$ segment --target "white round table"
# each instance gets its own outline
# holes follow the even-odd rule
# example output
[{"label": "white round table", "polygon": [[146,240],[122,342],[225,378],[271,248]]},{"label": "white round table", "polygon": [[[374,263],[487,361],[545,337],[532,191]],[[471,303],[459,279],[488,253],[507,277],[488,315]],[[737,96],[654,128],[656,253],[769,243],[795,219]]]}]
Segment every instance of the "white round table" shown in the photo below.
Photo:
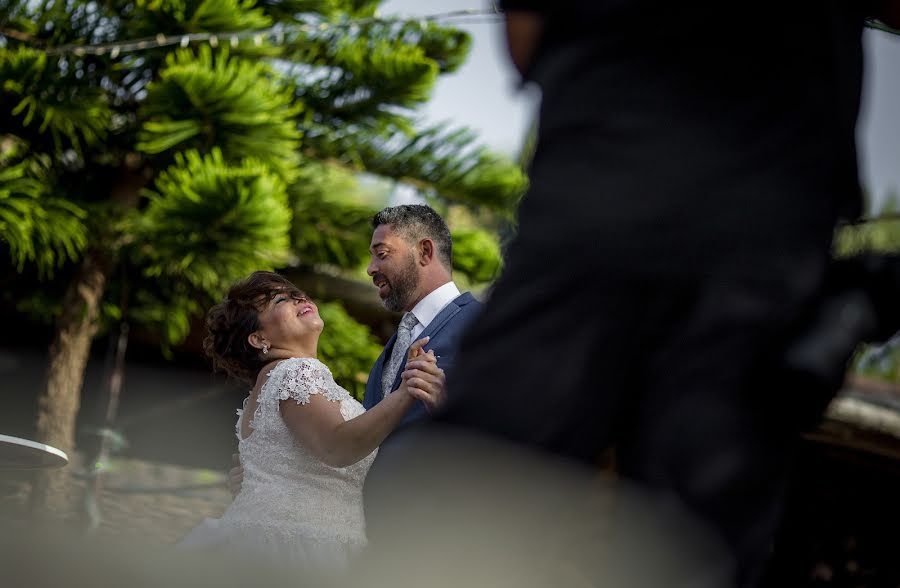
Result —
[{"label": "white round table", "polygon": [[56,468],[66,466],[69,460],[66,453],[52,446],[29,440],[0,434],[0,470],[27,470]]}]

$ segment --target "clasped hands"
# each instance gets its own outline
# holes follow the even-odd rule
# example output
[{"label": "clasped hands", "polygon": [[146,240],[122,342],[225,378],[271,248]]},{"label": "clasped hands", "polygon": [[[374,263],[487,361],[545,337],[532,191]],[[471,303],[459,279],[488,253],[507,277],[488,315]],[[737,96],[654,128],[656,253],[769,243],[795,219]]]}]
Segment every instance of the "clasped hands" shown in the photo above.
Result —
[{"label": "clasped hands", "polygon": [[424,345],[429,341],[430,337],[425,337],[414,342],[410,347],[405,368],[401,375],[401,389],[405,386],[407,391],[412,397],[422,401],[429,410],[433,410],[441,405],[445,397],[446,380],[444,371],[438,365],[438,359],[433,350],[423,351]]}]

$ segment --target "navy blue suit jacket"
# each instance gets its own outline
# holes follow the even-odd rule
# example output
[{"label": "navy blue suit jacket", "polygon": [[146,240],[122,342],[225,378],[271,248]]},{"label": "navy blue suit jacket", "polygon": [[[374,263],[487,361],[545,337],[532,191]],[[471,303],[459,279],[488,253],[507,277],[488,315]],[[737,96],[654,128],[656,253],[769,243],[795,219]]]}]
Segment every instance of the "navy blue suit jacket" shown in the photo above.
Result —
[{"label": "navy blue suit jacket", "polygon": [[[461,294],[447,305],[431,322],[417,338],[431,337],[424,350],[434,350],[435,355],[439,356],[438,366],[444,370],[448,383],[452,378],[452,373],[461,336],[469,324],[478,314],[482,306],[469,292]],[[366,409],[370,409],[382,399],[382,378],[383,370],[391,355],[396,337],[396,333],[388,342],[369,375],[363,402]],[[407,413],[400,425],[407,425],[423,418],[428,414],[422,401],[418,401]],[[396,389],[400,384],[402,372],[406,366],[403,362],[395,375],[392,390]]]}]

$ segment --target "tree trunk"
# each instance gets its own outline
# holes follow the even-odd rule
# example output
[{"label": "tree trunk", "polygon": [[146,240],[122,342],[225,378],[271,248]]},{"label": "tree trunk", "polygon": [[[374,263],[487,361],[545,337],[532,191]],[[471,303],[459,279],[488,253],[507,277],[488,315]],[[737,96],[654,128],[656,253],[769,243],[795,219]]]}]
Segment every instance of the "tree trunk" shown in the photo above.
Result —
[{"label": "tree trunk", "polygon": [[[64,296],[62,313],[57,320],[55,334],[49,349],[49,363],[46,389],[39,394],[36,427],[36,435],[39,441],[63,450],[72,458],[75,450],[75,426],[79,408],[83,378],[93,338],[98,330],[101,304],[107,283],[116,261],[115,235],[110,232],[111,222],[106,222],[83,259],[75,278],[69,285]],[[36,515],[66,516],[71,514],[70,473],[64,468],[54,470],[40,471],[33,476],[29,504],[30,511]],[[137,207],[141,188],[147,183],[147,175],[141,168],[140,159],[135,155],[130,155],[122,166],[119,180],[110,195],[120,213]]]},{"label": "tree trunk", "polygon": [[[38,399],[36,432],[38,441],[61,449],[73,458],[75,446],[75,426],[84,374],[92,340],[97,331],[100,305],[112,265],[108,255],[98,250],[91,250],[85,257],[76,278],[71,282],[64,297],[62,313],[57,321],[55,335],[49,349],[49,363],[46,388]],[[68,470],[62,469],[35,473],[30,499],[30,507],[33,513],[49,510],[52,514],[63,514],[69,511]]]}]

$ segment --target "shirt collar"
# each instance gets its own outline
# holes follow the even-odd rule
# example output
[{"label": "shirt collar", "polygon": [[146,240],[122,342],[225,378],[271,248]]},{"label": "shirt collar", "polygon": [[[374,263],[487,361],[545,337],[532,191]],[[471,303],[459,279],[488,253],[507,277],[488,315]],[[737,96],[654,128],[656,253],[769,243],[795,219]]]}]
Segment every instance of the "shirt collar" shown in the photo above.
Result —
[{"label": "shirt collar", "polygon": [[458,287],[451,281],[439,287],[431,292],[422,299],[416,305],[411,311],[423,327],[427,327],[444,308],[449,303],[460,295]]}]

